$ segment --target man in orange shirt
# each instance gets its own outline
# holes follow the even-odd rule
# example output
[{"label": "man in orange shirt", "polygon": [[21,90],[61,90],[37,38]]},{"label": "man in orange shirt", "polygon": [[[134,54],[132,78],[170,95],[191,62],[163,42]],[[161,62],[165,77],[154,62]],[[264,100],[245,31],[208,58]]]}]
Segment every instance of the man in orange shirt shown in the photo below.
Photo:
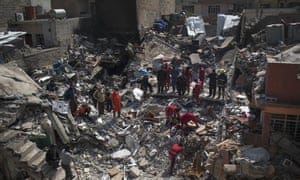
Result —
[{"label": "man in orange shirt", "polygon": [[168,150],[168,151],[170,158],[170,164],[168,168],[168,172],[171,176],[172,175],[176,160],[177,157],[180,153],[184,155],[183,149],[182,146],[182,142],[176,142],[178,143],[174,143],[171,148],[171,149]]},{"label": "man in orange shirt", "polygon": [[118,88],[114,88],[114,91],[112,92],[110,97],[112,102],[113,113],[113,117],[115,117],[116,112],[118,113],[118,117],[120,117],[121,111],[121,99],[120,95],[118,91]]}]

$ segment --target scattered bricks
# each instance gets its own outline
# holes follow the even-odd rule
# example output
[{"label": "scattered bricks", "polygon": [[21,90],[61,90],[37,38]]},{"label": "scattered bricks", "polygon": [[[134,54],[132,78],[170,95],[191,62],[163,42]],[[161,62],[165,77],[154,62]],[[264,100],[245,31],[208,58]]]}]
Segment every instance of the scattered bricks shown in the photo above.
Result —
[{"label": "scattered bricks", "polygon": [[136,178],[140,176],[141,172],[142,171],[138,169],[140,168],[134,167],[133,166],[130,170],[130,176],[132,176],[132,178]]}]

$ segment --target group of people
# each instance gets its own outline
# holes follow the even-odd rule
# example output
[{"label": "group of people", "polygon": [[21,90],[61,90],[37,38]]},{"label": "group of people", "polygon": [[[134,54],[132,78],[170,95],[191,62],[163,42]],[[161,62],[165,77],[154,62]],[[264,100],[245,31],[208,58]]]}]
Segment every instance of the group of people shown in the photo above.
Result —
[{"label": "group of people", "polygon": [[[119,118],[121,114],[121,97],[118,88],[114,88],[112,92],[109,91],[109,89],[105,89],[104,85],[98,85],[96,89],[92,94],[92,97],[94,101],[96,107],[98,111],[99,116],[104,114],[104,111],[111,112],[112,109],[113,113],[113,117],[116,117],[116,114]],[[68,102],[70,110],[72,114],[75,118],[78,117],[88,117],[90,113],[91,109],[91,107],[87,104],[89,103],[83,103],[79,106],[78,107],[76,92],[77,94],[77,91],[73,83],[70,83],[68,89],[65,91],[64,96],[64,100]]]},{"label": "group of people", "polygon": [[176,159],[177,157],[180,153],[184,155],[183,146],[183,136],[186,135],[192,130],[199,127],[199,122],[194,114],[190,112],[185,112],[185,113],[181,115],[180,112],[181,108],[177,105],[173,103],[172,103],[167,106],[165,110],[166,116],[166,125],[170,126],[171,127],[170,134],[172,141],[172,145],[170,149],[169,148],[168,153],[170,157],[170,162],[169,166],[167,170],[170,175],[172,174],[175,165]]},{"label": "group of people", "polygon": [[174,65],[170,66],[170,65],[166,63],[166,64],[162,65],[160,69],[157,72],[157,93],[160,94],[169,91],[171,85],[172,87],[172,91],[174,94],[177,90],[178,95],[181,96],[185,95],[185,94],[189,95],[190,93],[190,84],[194,81],[196,85],[193,90],[193,97],[194,95],[198,103],[199,99],[199,95],[203,85],[205,78],[205,68],[202,66],[199,67],[199,76],[195,79],[193,81],[193,72],[190,67],[187,67],[182,70],[179,66]]},{"label": "group of people", "polygon": [[224,69],[221,69],[219,74],[218,75],[214,69],[213,70],[208,76],[209,80],[209,97],[210,97],[214,98],[216,94],[216,90],[218,86],[218,97],[216,98],[220,98],[222,96],[223,100],[225,96],[225,90],[227,82],[227,77]]}]

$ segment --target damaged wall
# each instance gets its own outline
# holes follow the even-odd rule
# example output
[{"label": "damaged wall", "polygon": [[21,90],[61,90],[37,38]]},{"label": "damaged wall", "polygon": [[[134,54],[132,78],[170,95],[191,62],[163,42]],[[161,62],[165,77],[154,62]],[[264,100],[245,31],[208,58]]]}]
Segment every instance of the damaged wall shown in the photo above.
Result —
[{"label": "damaged wall", "polygon": [[278,101],[282,101],[292,103],[298,103],[299,105],[300,100],[300,96],[299,92],[300,86],[300,81],[297,77],[298,72],[299,74],[300,69],[300,65],[298,64],[292,64],[274,63],[270,63],[267,65],[266,82],[266,96],[279,98],[278,99]]},{"label": "damaged wall", "polygon": [[0,3],[0,31],[6,31],[7,27],[8,27],[7,22],[10,21],[15,21],[15,13],[20,13],[24,12],[24,7],[30,5],[30,0],[12,0],[14,1],[8,0],[1,0]]}]

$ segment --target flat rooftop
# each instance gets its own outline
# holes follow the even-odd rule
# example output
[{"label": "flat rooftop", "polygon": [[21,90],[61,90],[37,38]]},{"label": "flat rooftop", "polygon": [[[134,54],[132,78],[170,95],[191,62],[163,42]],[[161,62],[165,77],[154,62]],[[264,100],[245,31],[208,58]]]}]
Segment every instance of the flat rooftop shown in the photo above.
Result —
[{"label": "flat rooftop", "polygon": [[278,63],[295,64],[300,64],[300,44],[297,44],[291,48],[276,55],[267,59],[268,63]]}]

